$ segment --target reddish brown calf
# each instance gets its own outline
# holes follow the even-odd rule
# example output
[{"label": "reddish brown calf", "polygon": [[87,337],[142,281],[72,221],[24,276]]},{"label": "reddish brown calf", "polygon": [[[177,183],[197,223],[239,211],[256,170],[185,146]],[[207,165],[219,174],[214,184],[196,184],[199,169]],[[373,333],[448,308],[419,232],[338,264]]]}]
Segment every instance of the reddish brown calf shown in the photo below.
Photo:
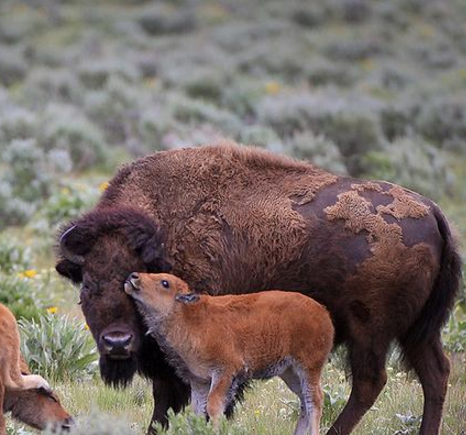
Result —
[{"label": "reddish brown calf", "polygon": [[5,420],[3,414],[3,404],[6,391],[23,391],[33,389],[42,389],[46,391],[51,391],[47,381],[40,376],[31,374],[23,375],[20,369],[20,337],[15,317],[6,306],[0,304],[0,435],[6,435]]},{"label": "reddish brown calf", "polygon": [[[57,395],[52,391],[46,391],[43,389],[36,389],[17,391],[6,389],[3,405],[3,412],[6,413],[10,412],[13,418],[34,428],[40,430],[44,430],[48,425],[58,429],[67,430],[74,424],[74,420],[67,411],[63,408]],[[21,359],[20,368],[23,375],[29,375],[30,371],[25,361]]]},{"label": "reddish brown calf", "polygon": [[238,296],[210,296],[191,293],[186,283],[173,275],[159,274],[133,273],[125,284],[125,290],[135,301],[150,332],[168,356],[179,376],[191,385],[192,404],[196,413],[209,415],[215,424],[235,395],[239,385],[251,379],[263,379],[280,376],[301,401],[301,412],[294,435],[318,435],[322,406],[322,394],[320,384],[321,372],[333,345],[334,330],[328,311],[313,299],[297,293],[277,291],[270,291]]}]

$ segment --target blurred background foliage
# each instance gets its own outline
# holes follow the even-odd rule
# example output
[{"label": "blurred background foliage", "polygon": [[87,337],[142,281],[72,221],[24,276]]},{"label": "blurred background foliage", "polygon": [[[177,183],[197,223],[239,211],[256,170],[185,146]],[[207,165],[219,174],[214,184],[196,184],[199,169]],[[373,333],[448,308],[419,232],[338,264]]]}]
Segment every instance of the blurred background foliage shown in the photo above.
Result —
[{"label": "blurred background foliage", "polygon": [[[336,173],[390,180],[422,193],[439,202],[464,239],[466,230],[466,3],[462,0],[287,0],[158,0],[1,0],[0,5],[0,302],[9,304],[18,316],[37,320],[47,309],[61,303],[70,312],[77,297],[52,272],[54,238],[59,224],[92,207],[117,165],[154,151],[213,143],[224,137],[309,160]],[[445,334],[450,349],[460,351],[466,347],[465,299],[462,294]]]},{"label": "blurred background foliage", "polygon": [[[53,255],[57,227],[93,206],[119,164],[159,150],[213,143],[224,137],[311,161],[338,174],[389,180],[425,194],[439,203],[464,241],[466,236],[466,6],[465,0],[155,0],[0,0],[0,302],[8,305],[21,321],[23,350],[33,367],[61,384],[78,415],[89,406],[89,387],[110,412],[120,411],[138,423],[141,432],[146,425],[152,406],[138,390],[134,397],[103,389],[96,379],[85,387],[73,380],[88,379],[95,371],[95,351],[84,321],[70,319],[81,315],[76,291],[55,274]],[[412,400],[421,396],[400,374],[397,363],[390,363],[389,370],[397,373],[394,382],[385,389],[382,415],[369,413],[361,433],[416,433],[420,410],[411,413]],[[459,433],[464,407],[466,332],[466,302],[463,289],[443,335],[455,366],[444,429],[447,434]],[[336,351],[324,381],[326,400],[324,424],[329,426],[348,396],[343,357]],[[275,416],[276,389],[266,395],[252,395],[253,411],[240,413],[239,426],[259,428],[257,433],[289,433],[289,428],[277,430]],[[192,433],[211,433],[208,427],[190,418],[174,417],[172,430],[189,427]],[[288,413],[294,413],[294,406],[280,404],[279,421],[289,422]],[[103,433],[104,421],[80,428],[87,433]],[[393,414],[401,408],[406,408],[406,415]],[[141,403],[148,414],[141,417]]]}]

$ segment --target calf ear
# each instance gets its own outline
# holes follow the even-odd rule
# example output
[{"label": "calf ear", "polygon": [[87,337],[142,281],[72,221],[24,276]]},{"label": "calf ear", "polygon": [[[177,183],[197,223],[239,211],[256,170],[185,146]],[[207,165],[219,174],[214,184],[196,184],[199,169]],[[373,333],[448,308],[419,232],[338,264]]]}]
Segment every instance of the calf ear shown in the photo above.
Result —
[{"label": "calf ear", "polygon": [[82,282],[82,267],[66,259],[63,259],[57,263],[55,267],[57,272],[61,275],[71,280],[73,283],[78,284]]},{"label": "calf ear", "polygon": [[175,300],[182,303],[187,304],[195,303],[195,302],[199,301],[200,298],[198,294],[193,293],[190,293],[186,294],[180,294],[176,295]]}]

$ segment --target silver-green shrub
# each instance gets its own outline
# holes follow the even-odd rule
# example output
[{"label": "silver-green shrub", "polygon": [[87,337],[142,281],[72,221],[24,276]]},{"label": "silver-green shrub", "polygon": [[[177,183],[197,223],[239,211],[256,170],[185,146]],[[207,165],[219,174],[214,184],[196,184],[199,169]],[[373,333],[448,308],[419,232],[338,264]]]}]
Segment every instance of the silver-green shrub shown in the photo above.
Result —
[{"label": "silver-green shrub", "polygon": [[347,174],[347,169],[342,155],[338,147],[330,140],[321,135],[316,137],[312,132],[305,132],[303,133],[298,133],[291,138],[287,143],[287,148],[291,151],[292,155],[298,158],[310,161],[320,167],[334,172],[340,174]]},{"label": "silver-green shrub", "polygon": [[[21,107],[10,105],[2,111],[0,107],[0,143],[4,146],[9,142],[15,139],[28,139],[36,137],[38,133],[38,129],[39,125],[38,118],[31,110]],[[0,150],[2,147],[0,144]]]},{"label": "silver-green shrub", "polygon": [[50,104],[46,109],[43,118],[43,129],[41,133],[41,141],[42,147],[48,151],[55,149],[66,151],[69,155],[73,163],[73,168],[77,170],[87,169],[93,166],[106,164],[109,157],[108,151],[101,131],[81,112],[72,106],[59,104]]},{"label": "silver-green shrub", "polygon": [[[90,415],[79,421],[77,425],[73,427],[70,431],[59,431],[58,433],[62,435],[135,435],[138,433],[131,428],[130,424],[123,420],[94,411]],[[44,435],[57,435],[56,430],[49,429],[44,432]]]},{"label": "silver-green shrub", "polygon": [[4,304],[10,309],[17,319],[30,319],[39,318],[41,314],[44,314],[47,306],[50,306],[50,300],[48,296],[48,289],[44,289],[39,280],[32,276],[36,271],[32,272],[28,278],[28,271],[21,272],[16,271],[9,273],[0,273],[0,303]]},{"label": "silver-green shrub", "polygon": [[14,271],[20,271],[29,269],[32,260],[31,255],[31,249],[23,245],[23,243],[19,238],[12,237],[4,232],[0,232],[0,273],[11,273]]},{"label": "silver-green shrub", "polygon": [[197,416],[189,409],[175,415],[171,408],[169,411],[169,425],[168,429],[163,429],[159,423],[155,425],[157,433],[161,435],[180,435],[184,434],[197,435],[243,435],[250,434],[250,429],[241,427],[234,422],[228,423],[225,418],[222,419],[217,430],[214,429],[211,422],[207,422],[204,416]]},{"label": "silver-green shrub", "polygon": [[367,153],[364,158],[364,164],[371,177],[394,182],[433,198],[438,199],[451,191],[455,180],[454,175],[449,167],[447,155],[421,138],[416,136],[400,138],[388,145],[384,151],[375,151]]},{"label": "silver-green shrub", "polygon": [[80,321],[58,314],[48,314],[40,315],[37,320],[20,319],[18,323],[22,337],[21,346],[22,354],[33,372],[39,373],[48,379],[55,380],[74,380],[87,377],[95,371],[98,357],[94,342],[84,323]]}]

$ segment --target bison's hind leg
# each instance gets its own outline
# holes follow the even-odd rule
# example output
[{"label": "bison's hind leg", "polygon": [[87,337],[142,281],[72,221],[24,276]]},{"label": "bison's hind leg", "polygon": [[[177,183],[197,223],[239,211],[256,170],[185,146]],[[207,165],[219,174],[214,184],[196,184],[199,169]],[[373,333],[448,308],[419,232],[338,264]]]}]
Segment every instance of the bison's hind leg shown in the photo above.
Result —
[{"label": "bison's hind leg", "polygon": [[[371,339],[369,343],[356,343],[354,342],[349,344],[349,356],[352,374],[352,388],[350,397],[345,407],[335,422],[327,433],[327,435],[349,435],[353,429],[363,416],[371,407],[386,384],[387,378],[385,367],[389,345],[391,340],[379,334]],[[364,336],[370,336],[371,332],[368,330]]]},{"label": "bison's hind leg", "polygon": [[[420,430],[420,435],[438,435],[440,431],[443,407],[447,390],[449,374],[450,374],[450,363],[442,348],[440,333],[429,342],[424,343],[414,348],[404,348],[404,354],[412,368],[415,370],[423,389],[424,395],[424,406],[422,422]],[[401,343],[403,347],[403,341]]]}]

